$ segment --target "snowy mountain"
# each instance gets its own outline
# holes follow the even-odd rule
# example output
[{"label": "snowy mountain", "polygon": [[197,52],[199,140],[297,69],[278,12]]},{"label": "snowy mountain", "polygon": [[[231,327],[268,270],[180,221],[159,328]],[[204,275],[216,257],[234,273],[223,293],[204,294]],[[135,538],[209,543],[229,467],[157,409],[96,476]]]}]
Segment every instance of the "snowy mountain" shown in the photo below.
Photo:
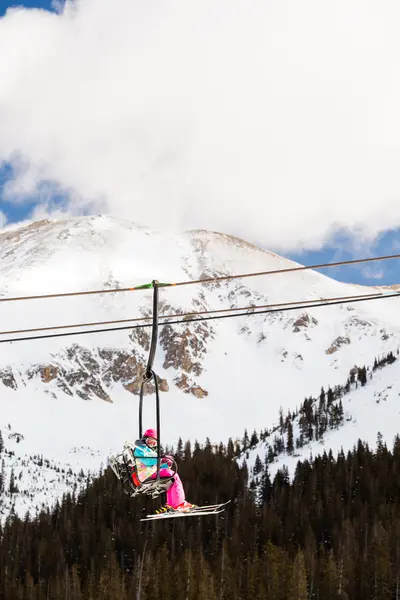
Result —
[{"label": "snowy mountain", "polygon": [[[353,365],[372,365],[375,357],[397,350],[400,329],[399,298],[359,303],[161,327],[155,365],[161,384],[161,443],[175,445],[179,437],[217,442],[243,436],[244,429],[262,429],[276,423],[279,407],[294,411],[307,396],[319,394],[321,386],[342,384]],[[138,391],[149,348],[150,328],[0,344],[0,429],[3,439],[3,487],[8,490],[13,470],[12,493],[3,504],[4,514],[13,502],[19,514],[43,502],[50,502],[71,485],[83,482],[88,471],[97,472],[110,454],[120,449],[125,440],[136,438],[138,430]],[[221,275],[290,268],[297,264],[229,235],[205,231],[194,231],[171,235],[113,218],[100,216],[66,220],[48,220],[4,229],[0,235],[0,298],[88,290],[132,287],[152,281],[177,282]],[[301,272],[160,289],[160,313],[166,314],[370,293],[371,288],[340,283],[316,271]],[[25,336],[5,333],[23,329],[141,317],[151,314],[152,291],[141,291],[0,303],[3,326],[0,340]],[[151,427],[155,421],[154,395],[145,397],[144,424]]]}]

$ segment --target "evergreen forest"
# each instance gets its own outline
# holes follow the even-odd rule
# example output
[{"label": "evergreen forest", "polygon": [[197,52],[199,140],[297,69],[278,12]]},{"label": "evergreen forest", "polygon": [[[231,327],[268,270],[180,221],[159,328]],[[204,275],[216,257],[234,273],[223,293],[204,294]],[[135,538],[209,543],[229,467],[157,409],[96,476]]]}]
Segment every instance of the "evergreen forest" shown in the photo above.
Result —
[{"label": "evergreen forest", "polygon": [[118,481],[109,468],[77,495],[68,495],[52,510],[42,511],[36,518],[9,516],[0,530],[0,600],[248,600],[400,600],[400,437],[395,438],[392,448],[388,448],[379,436],[374,452],[360,441],[346,456],[342,451],[336,458],[330,453],[298,463],[294,479],[290,481],[286,469],[279,470],[272,481],[268,475],[268,456],[258,474],[260,484],[251,486],[246,461],[237,461],[233,441],[215,448],[208,442],[203,446],[180,442],[175,453],[188,500],[200,505],[233,499],[222,515],[184,518],[153,523],[139,522],[141,517],[157,508],[163,498],[130,498],[122,492]]}]

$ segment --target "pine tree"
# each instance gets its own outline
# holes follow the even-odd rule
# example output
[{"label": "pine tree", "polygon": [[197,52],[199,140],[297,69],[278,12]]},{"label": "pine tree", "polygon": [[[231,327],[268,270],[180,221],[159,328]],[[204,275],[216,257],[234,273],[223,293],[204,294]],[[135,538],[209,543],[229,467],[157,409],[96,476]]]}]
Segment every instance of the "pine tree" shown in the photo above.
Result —
[{"label": "pine tree", "polygon": [[372,597],[376,600],[391,600],[392,581],[391,564],[390,557],[389,542],[387,533],[380,522],[376,522],[374,528],[373,539],[369,551],[369,558],[367,568],[369,583],[369,591]]},{"label": "pine tree", "polygon": [[327,393],[327,402],[326,406],[328,411],[334,401],[334,396],[333,391],[329,385],[329,387]]},{"label": "pine tree", "polygon": [[323,387],[321,387],[321,390],[319,400],[319,409],[322,411],[324,411],[326,407],[325,404],[326,399],[326,395]]},{"label": "pine tree", "polygon": [[191,458],[192,453],[191,449],[191,445],[190,441],[187,441],[184,446],[183,459],[185,461],[189,461]]},{"label": "pine tree", "polygon": [[183,455],[183,442],[181,437],[179,437],[178,442],[176,454],[177,459],[180,460],[182,459]]},{"label": "pine tree", "polygon": [[247,429],[245,429],[244,435],[242,441],[242,450],[245,451],[249,448],[249,439]]},{"label": "pine tree", "polygon": [[17,485],[15,482],[15,476],[14,469],[12,468],[10,477],[9,488],[9,493],[11,496],[17,493],[18,493],[19,490]]},{"label": "pine tree", "polygon": [[320,590],[322,597],[326,600],[337,600],[339,593],[339,578],[337,570],[336,562],[332,551],[328,552],[328,556],[323,558],[324,562],[321,581]]},{"label": "pine tree", "polygon": [[253,474],[256,475],[263,471],[263,465],[261,460],[258,454],[257,455],[255,461],[255,463],[253,469]]},{"label": "pine tree", "polygon": [[207,562],[204,558],[203,554],[200,550],[200,560],[197,561],[198,570],[197,574],[198,588],[198,598],[207,598],[207,600],[217,600],[217,597],[215,581],[212,573]]},{"label": "pine tree", "polygon": [[227,446],[227,456],[229,459],[233,459],[235,455],[234,447],[233,442],[231,438],[229,438]]},{"label": "pine tree", "polygon": [[293,427],[291,422],[289,419],[287,426],[287,443],[286,450],[288,454],[293,454],[294,450],[293,428]]},{"label": "pine tree", "polygon": [[257,435],[256,430],[254,430],[251,437],[249,446],[251,447],[249,448],[253,448],[259,443],[259,439]]},{"label": "pine tree", "polygon": [[272,446],[269,445],[268,447],[267,454],[268,459],[268,463],[272,463],[277,455],[275,451],[273,450]]},{"label": "pine tree", "polygon": [[284,575],[285,571],[284,557],[283,552],[270,542],[268,542],[263,552],[265,566],[263,582],[263,586],[267,591],[266,599],[286,600],[285,585]]},{"label": "pine tree", "polygon": [[367,374],[365,366],[363,367],[358,369],[358,381],[360,382],[361,386],[365,386],[367,382]]},{"label": "pine tree", "polygon": [[305,566],[304,555],[302,550],[298,550],[293,564],[291,577],[290,581],[289,588],[288,600],[308,600],[308,596],[307,579]]}]

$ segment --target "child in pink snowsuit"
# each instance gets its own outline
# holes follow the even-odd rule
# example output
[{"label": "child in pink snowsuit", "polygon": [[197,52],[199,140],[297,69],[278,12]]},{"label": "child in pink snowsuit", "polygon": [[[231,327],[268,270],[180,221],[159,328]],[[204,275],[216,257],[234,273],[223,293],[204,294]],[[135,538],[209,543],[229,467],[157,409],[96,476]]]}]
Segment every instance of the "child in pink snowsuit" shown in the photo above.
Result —
[{"label": "child in pink snowsuit", "polygon": [[[154,472],[157,464],[157,455],[158,435],[156,429],[147,429],[144,433],[142,439],[137,441],[134,448],[134,455],[136,459],[137,473],[140,483],[147,479],[156,479],[157,473]],[[167,504],[156,512],[166,512],[170,510],[186,510],[195,506],[185,500],[185,495],[182,482],[178,474],[170,469],[172,462],[172,457],[166,456],[162,456],[160,466],[160,478],[170,477],[173,476],[173,484],[167,491]]]}]

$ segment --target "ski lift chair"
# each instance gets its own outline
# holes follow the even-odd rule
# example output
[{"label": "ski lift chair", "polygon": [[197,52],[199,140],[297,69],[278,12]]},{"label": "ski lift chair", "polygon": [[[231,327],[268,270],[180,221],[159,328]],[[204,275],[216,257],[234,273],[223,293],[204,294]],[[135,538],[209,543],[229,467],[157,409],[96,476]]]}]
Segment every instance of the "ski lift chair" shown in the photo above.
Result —
[{"label": "ski lift chair", "polygon": [[[155,479],[150,476],[143,480],[140,479],[138,473],[138,467],[141,457],[135,457],[130,449],[126,449],[114,458],[110,460],[109,465],[112,469],[117,477],[121,482],[123,491],[128,495],[132,497],[142,494],[148,495],[155,498],[168,490],[172,486],[174,478],[177,472],[177,465],[175,460],[169,458],[169,462],[174,463],[169,467],[174,473],[167,477],[160,477]],[[160,462],[160,467],[162,462],[162,456]]]}]

